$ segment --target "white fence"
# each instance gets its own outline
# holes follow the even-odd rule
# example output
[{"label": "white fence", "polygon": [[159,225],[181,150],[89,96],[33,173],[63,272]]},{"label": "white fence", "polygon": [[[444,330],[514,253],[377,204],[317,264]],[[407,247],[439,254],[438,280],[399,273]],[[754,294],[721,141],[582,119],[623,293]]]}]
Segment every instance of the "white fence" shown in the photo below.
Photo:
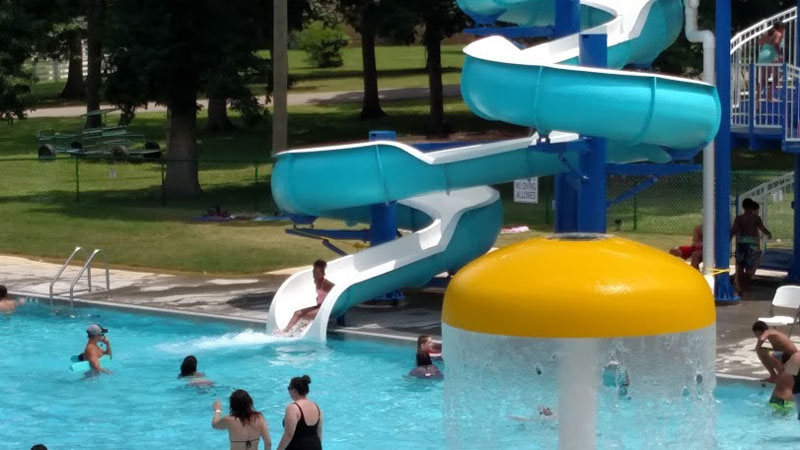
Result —
[{"label": "white fence", "polygon": [[[35,58],[27,64],[31,69],[38,82],[58,82],[67,79],[69,62],[67,61],[59,61]],[[88,55],[86,43],[84,40],[82,43],[82,73],[85,78],[88,72]]]}]

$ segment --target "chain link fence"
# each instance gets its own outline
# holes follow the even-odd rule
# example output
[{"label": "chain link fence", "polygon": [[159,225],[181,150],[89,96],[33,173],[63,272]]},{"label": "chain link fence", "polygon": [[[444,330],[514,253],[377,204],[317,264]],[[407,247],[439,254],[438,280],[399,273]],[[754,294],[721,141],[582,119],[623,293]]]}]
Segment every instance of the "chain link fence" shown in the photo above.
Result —
[{"label": "chain link fence", "polygon": [[[270,183],[271,163],[267,161],[219,160],[182,161],[161,159],[125,160],[59,157],[52,160],[41,160],[34,158],[0,159],[0,168],[4,174],[0,202],[17,201],[48,203],[84,202],[112,206],[189,208],[200,217],[213,209],[242,214],[276,214],[277,208],[271,196]],[[702,222],[702,172],[657,177],[612,175],[607,178],[607,197],[611,204],[607,213],[608,232],[630,232],[690,236],[694,226]],[[789,172],[766,171],[740,171],[731,173],[731,218],[740,212],[735,207],[748,195],[761,204],[761,215],[774,238],[766,243],[771,247],[790,247],[793,239],[793,184]],[[553,176],[539,177],[538,204],[513,204],[513,186],[509,183],[497,186],[505,201],[505,221],[507,225],[526,224],[541,230],[552,229],[554,221],[553,198]],[[204,194],[198,198],[170,197],[166,178],[168,166],[182,163],[198,165],[198,182]],[[633,196],[629,193],[643,183],[653,183]]]},{"label": "chain link fence", "polygon": [[[0,191],[0,201],[53,202],[72,202],[149,207],[158,206],[198,208],[199,216],[211,209],[242,213],[274,213],[276,208],[272,201],[269,181],[271,164],[266,161],[216,160],[185,161],[170,159],[119,160],[102,158],[59,157],[47,160],[32,158],[0,159],[0,168],[3,172],[6,186]],[[197,166],[198,181],[203,193],[199,198],[190,199],[170,195],[167,186],[167,172],[170,166],[177,167],[182,164]]]},{"label": "chain link fence", "polygon": [[[703,200],[702,195],[703,189],[702,172],[690,173],[658,177],[654,184],[631,198],[612,205],[607,212],[608,230],[648,233],[691,235],[693,227],[702,222]],[[792,202],[794,198],[794,188],[792,182],[774,183],[788,172],[766,171],[739,171],[731,173],[731,218],[743,211],[735,206],[749,196],[761,204],[760,214],[773,235],[773,239],[767,242],[767,246],[791,247],[793,236],[793,219]],[[611,201],[652,178],[643,176],[608,176],[607,195]]]}]

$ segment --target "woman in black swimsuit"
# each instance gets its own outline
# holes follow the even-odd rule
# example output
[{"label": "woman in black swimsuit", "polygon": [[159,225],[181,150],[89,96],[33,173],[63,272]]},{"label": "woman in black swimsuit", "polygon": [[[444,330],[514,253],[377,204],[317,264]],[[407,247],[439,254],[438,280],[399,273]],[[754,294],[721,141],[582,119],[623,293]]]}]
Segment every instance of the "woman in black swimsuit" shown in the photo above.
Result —
[{"label": "woman in black swimsuit", "polygon": [[212,428],[221,430],[227,429],[229,433],[230,445],[231,450],[258,450],[259,438],[263,438],[266,450],[271,447],[271,441],[266,420],[260,412],[253,409],[253,400],[245,390],[236,390],[230,397],[230,415],[221,417],[221,404],[218,398],[213,404],[214,414],[212,421]]},{"label": "woman in black swimsuit", "polygon": [[284,428],[284,433],[276,450],[321,450],[322,428],[322,416],[318,405],[306,398],[311,380],[306,374],[301,377],[292,378],[288,387],[289,394],[294,402],[287,406],[283,422]]}]

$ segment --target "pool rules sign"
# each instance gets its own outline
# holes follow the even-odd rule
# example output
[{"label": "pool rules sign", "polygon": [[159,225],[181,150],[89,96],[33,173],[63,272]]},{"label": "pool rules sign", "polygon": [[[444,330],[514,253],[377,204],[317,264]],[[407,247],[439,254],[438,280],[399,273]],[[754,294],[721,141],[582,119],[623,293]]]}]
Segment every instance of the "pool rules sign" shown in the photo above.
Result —
[{"label": "pool rules sign", "polygon": [[533,177],[531,178],[519,179],[514,181],[514,203],[529,203],[538,204],[538,177]]}]

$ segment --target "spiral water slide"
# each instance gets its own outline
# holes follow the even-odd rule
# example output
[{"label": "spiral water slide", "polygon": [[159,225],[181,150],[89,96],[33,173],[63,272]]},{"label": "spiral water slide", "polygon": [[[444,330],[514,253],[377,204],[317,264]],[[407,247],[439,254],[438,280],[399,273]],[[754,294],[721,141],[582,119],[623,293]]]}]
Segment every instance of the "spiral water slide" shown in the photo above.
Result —
[{"label": "spiral water slide", "polygon": [[[579,49],[577,33],[523,50],[501,36],[492,36],[477,41],[464,48],[466,56],[461,78],[462,97],[474,113],[482,117],[534,128],[539,132],[530,137],[425,153],[400,142],[380,141],[285,151],[277,155],[272,178],[273,196],[284,212],[345,219],[350,222],[368,221],[370,205],[397,202],[397,227],[413,231],[395,240],[329,262],[326,276],[336,284],[324,301],[314,322],[305,330],[306,337],[325,341],[329,318],[343,314],[350,307],[402,287],[422,286],[438,273],[454,271],[491,249],[502,223],[502,205],[498,192],[487,186],[520,178],[561,173],[576,168],[582,136],[607,139],[607,162],[619,163],[671,161],[670,152],[700,149],[716,135],[720,118],[719,101],[715,87],[691,80],[647,73],[616,70],[631,64],[647,65],[672,43],[681,32],[683,12],[681,0],[584,0],[581,4],[581,32],[607,34],[609,70],[577,66]],[[460,6],[467,11],[524,26],[552,26],[555,21],[555,0],[460,0]],[[310,268],[290,276],[277,291],[269,309],[268,331],[284,327],[296,310],[314,305],[316,297]]]}]

